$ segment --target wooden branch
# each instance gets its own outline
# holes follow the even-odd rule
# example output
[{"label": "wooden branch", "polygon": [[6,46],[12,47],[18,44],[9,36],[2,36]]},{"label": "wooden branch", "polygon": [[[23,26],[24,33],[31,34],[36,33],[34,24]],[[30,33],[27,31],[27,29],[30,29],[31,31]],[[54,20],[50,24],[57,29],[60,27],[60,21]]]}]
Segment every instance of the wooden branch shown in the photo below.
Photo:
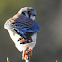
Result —
[{"label": "wooden branch", "polygon": [[[7,62],[10,62],[10,60],[7,56]],[[29,60],[25,60],[25,62],[29,62]],[[57,62],[58,62],[57,58],[56,61]]]},{"label": "wooden branch", "polygon": [[[7,56],[7,62],[10,62],[10,60]],[[29,60],[25,60],[25,62],[29,62]]]},{"label": "wooden branch", "polygon": [[29,60],[24,60],[27,62],[29,62]]},{"label": "wooden branch", "polygon": [[57,62],[58,62],[57,58],[56,61]]},{"label": "wooden branch", "polygon": [[7,56],[7,62],[10,62],[9,58]]}]

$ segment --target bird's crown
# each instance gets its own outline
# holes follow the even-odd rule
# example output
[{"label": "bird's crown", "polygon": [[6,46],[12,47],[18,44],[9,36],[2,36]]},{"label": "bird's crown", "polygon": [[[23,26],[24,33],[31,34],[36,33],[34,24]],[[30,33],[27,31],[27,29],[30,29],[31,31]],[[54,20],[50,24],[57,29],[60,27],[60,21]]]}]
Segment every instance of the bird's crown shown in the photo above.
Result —
[{"label": "bird's crown", "polygon": [[34,8],[30,7],[23,7],[25,8],[21,8],[18,13],[20,14],[20,13],[25,11],[29,11],[33,13],[36,12]]}]

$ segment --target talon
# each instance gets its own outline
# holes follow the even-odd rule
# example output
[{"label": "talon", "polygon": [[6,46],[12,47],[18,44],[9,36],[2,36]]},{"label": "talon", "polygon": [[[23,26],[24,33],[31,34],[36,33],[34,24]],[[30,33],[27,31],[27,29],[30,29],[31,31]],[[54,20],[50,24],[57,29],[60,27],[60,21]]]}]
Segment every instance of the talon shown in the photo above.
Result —
[{"label": "talon", "polygon": [[25,56],[26,52],[24,50],[23,54],[22,59],[25,60]]},{"label": "talon", "polygon": [[29,49],[28,48],[29,56],[32,56],[32,51],[33,50]]},{"label": "talon", "polygon": [[32,50],[30,49],[27,50],[29,51],[24,51],[23,54],[22,59],[25,60],[26,60],[25,55],[29,55],[29,57],[32,56]]},{"label": "talon", "polygon": [[28,52],[26,51],[24,51],[22,59],[25,60],[26,59],[25,56]]},{"label": "talon", "polygon": [[22,57],[23,60],[25,60],[25,57]]}]

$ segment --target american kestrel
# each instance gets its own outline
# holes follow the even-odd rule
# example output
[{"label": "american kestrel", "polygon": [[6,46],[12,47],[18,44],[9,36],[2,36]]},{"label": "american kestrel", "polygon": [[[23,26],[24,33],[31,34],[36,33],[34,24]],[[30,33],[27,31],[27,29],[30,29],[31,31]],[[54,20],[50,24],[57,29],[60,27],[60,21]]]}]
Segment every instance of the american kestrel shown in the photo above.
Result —
[{"label": "american kestrel", "polygon": [[[29,52],[29,56],[33,55],[32,54],[32,51],[35,46],[36,42],[37,33],[40,29],[39,25],[35,20],[34,22],[36,14],[35,8],[34,10],[32,7],[23,7],[25,8],[21,8],[16,15],[15,15],[6,21],[4,25],[4,28],[7,29],[11,38],[15,44],[16,48],[21,52],[22,52],[22,59],[26,60],[25,59],[25,55]],[[29,51],[26,51],[27,50]]]}]

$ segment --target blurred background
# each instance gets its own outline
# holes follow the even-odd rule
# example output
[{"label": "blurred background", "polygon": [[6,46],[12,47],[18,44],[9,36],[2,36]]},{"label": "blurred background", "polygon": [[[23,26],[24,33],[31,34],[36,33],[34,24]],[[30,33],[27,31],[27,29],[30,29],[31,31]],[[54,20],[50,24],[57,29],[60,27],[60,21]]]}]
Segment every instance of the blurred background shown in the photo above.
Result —
[{"label": "blurred background", "polygon": [[55,62],[57,58],[59,61],[60,62],[62,62],[62,0],[0,0],[0,62],[6,62],[6,57],[8,56],[10,58],[10,62],[25,62],[23,61],[22,60],[22,56],[20,52],[15,48],[14,44],[10,38],[9,34],[8,34],[7,30],[4,29],[4,25],[5,21],[14,15],[23,7],[33,7],[36,11],[37,13],[36,20],[40,25],[41,30],[40,31],[38,34],[36,47],[33,49],[33,56],[32,54],[30,62]]}]

